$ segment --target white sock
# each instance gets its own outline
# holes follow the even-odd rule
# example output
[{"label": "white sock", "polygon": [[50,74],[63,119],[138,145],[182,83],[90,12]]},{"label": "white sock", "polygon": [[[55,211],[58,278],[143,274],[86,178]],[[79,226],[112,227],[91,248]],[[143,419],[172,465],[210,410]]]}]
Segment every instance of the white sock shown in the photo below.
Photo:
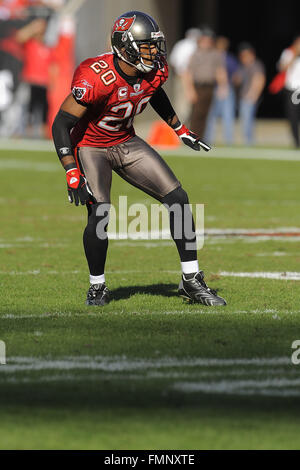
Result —
[{"label": "white sock", "polygon": [[90,284],[100,284],[105,282],[105,276],[103,273],[102,275],[96,276],[90,275]]},{"label": "white sock", "polygon": [[182,273],[186,274],[196,273],[200,271],[199,270],[198,260],[193,260],[195,261],[181,262]]}]

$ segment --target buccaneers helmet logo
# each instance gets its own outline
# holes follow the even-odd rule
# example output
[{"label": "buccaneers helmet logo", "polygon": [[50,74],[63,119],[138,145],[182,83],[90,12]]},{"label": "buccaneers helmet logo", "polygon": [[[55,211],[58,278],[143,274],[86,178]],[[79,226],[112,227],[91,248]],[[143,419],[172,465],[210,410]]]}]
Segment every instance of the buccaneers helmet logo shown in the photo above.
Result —
[{"label": "buccaneers helmet logo", "polygon": [[134,17],[126,18],[118,18],[115,23],[113,27],[113,33],[116,32],[121,32],[126,31],[130,28],[133,23],[135,19],[135,15]]}]

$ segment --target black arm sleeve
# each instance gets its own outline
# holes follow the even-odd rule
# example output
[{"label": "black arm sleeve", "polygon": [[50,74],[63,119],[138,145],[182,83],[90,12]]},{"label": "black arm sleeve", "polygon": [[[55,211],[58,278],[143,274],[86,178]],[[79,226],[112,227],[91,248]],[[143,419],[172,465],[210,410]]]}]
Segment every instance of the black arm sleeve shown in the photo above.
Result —
[{"label": "black arm sleeve", "polygon": [[149,101],[150,104],[160,117],[170,125],[170,123],[173,118],[176,114],[176,113],[173,108],[167,95],[161,86],[154,94]]},{"label": "black arm sleeve", "polygon": [[71,129],[76,125],[80,118],[77,117],[64,111],[60,110],[57,115],[52,126],[52,134],[55,147],[58,155],[60,159],[67,155],[73,155],[70,134]]}]

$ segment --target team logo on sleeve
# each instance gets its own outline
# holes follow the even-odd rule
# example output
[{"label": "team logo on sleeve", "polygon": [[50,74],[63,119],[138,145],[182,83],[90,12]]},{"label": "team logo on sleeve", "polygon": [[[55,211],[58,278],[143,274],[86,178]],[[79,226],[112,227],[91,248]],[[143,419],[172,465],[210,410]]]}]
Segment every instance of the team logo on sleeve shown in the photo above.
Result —
[{"label": "team logo on sleeve", "polygon": [[120,32],[127,31],[132,25],[136,17],[134,15],[133,17],[127,18],[122,18],[122,17],[117,19],[113,27],[113,33],[116,32]]},{"label": "team logo on sleeve", "polygon": [[74,86],[72,90],[72,93],[76,100],[82,100],[82,99],[86,93],[87,89],[82,87],[78,87]]}]

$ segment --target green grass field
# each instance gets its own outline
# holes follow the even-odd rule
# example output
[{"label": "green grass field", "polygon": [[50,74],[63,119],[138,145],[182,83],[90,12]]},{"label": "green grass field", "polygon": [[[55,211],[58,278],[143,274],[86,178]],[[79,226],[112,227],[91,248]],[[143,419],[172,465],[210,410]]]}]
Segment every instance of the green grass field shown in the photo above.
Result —
[{"label": "green grass field", "polygon": [[[54,152],[0,150],[1,185],[0,270],[1,280],[0,337],[6,344],[6,365],[0,365],[0,449],[300,449],[300,365],[292,365],[292,342],[300,338],[300,263],[300,200],[299,185],[300,161],[259,160],[261,149],[252,149],[255,159],[211,158],[207,155],[167,156],[167,160],[189,195],[191,203],[205,203],[205,228],[208,232],[203,249],[199,253],[200,267],[205,271],[207,283],[227,299],[226,308],[212,308],[186,304],[177,295],[180,267],[175,247],[171,240],[111,240],[107,264],[106,283],[113,293],[113,301],[103,308],[85,306],[85,298],[88,287],[88,272],[82,246],[82,233],[86,219],[86,208],[73,206],[67,202],[64,173]],[[128,201],[149,204],[155,201],[114,175],[112,201],[116,205],[119,195],[128,195]],[[261,236],[237,236],[239,229],[256,230]],[[221,232],[226,229],[236,230],[230,237]],[[266,228],[273,232],[272,236],[263,235]],[[213,237],[212,228],[221,231]],[[295,236],[285,235],[295,230]]]}]

